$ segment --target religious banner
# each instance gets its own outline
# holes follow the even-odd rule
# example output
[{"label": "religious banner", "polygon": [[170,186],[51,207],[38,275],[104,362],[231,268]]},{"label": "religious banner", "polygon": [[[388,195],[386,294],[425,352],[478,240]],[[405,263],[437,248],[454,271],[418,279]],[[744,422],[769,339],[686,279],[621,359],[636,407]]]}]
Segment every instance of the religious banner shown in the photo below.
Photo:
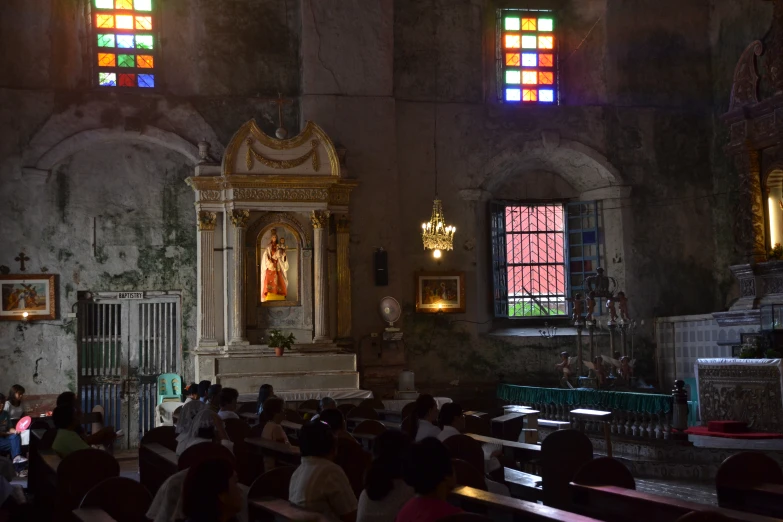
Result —
[{"label": "religious banner", "polygon": [[0,306],[0,320],[13,320],[14,321],[56,319],[56,292],[55,275],[44,274],[40,275],[33,275],[21,274],[19,275],[0,275],[0,288],[2,295],[2,306]]}]

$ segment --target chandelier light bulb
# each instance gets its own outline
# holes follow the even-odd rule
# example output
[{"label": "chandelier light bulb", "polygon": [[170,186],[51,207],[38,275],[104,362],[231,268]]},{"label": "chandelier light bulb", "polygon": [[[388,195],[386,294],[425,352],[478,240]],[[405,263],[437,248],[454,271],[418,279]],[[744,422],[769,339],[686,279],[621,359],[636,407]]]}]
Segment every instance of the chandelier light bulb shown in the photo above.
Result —
[{"label": "chandelier light bulb", "polygon": [[437,259],[439,259],[441,256],[442,255],[441,250],[437,249],[435,249],[433,253],[433,257]]}]

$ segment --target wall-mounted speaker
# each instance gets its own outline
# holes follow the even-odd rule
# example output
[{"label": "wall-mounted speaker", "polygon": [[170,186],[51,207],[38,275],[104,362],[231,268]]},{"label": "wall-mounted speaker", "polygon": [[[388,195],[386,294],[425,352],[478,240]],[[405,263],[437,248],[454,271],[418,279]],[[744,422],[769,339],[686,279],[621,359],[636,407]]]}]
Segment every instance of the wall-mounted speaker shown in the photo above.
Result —
[{"label": "wall-mounted speaker", "polygon": [[383,248],[379,248],[374,253],[374,262],[375,284],[377,286],[388,286],[388,257],[387,253]]}]

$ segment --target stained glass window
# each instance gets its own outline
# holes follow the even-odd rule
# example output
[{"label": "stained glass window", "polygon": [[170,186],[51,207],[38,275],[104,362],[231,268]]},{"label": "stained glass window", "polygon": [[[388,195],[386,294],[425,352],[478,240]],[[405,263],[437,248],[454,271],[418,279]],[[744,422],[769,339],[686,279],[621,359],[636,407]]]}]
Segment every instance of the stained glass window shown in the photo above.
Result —
[{"label": "stained glass window", "polygon": [[93,0],[92,20],[96,45],[95,62],[98,85],[102,87],[155,88],[155,57],[157,38],[153,32],[156,28],[153,7],[153,0]]},{"label": "stained glass window", "polygon": [[558,83],[556,61],[557,37],[555,33],[555,19],[552,11],[528,11],[507,9],[500,11],[498,45],[499,89],[500,98],[505,102],[524,105],[531,104],[558,104]]},{"label": "stained glass window", "polygon": [[[577,293],[585,293],[585,278],[595,274],[599,263],[597,212],[597,202],[553,203],[523,203],[496,201],[491,203],[491,234],[493,267],[494,307],[496,317],[566,317],[571,311],[567,298]],[[594,314],[600,314],[600,304]]]}]

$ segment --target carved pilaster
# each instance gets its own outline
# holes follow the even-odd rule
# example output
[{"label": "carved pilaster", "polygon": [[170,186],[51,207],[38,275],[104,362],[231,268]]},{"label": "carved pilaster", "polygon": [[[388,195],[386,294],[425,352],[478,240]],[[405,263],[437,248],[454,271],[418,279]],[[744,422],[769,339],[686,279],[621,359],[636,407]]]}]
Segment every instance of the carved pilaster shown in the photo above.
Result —
[{"label": "carved pilaster", "polygon": [[350,217],[346,214],[336,215],[337,245],[337,336],[340,339],[347,339],[351,338],[351,276],[349,259],[350,225]]},{"label": "carved pilaster", "polygon": [[199,288],[198,301],[198,346],[217,346],[216,334],[215,297],[214,279],[215,275],[214,252],[214,240],[217,217],[216,212],[199,211],[197,217],[198,234],[199,238],[198,249]]},{"label": "carved pilaster", "polygon": [[245,234],[250,214],[249,210],[232,210],[229,215],[233,226],[233,245],[234,261],[233,265],[232,320],[231,339],[230,344],[249,344],[246,335],[245,306]]},{"label": "carved pilaster", "polygon": [[311,218],[314,229],[314,283],[315,290],[314,309],[315,315],[314,326],[315,332],[314,343],[331,342],[331,337],[329,333],[328,310],[329,306],[328,295],[328,269],[327,260],[328,228],[330,211],[312,211]]},{"label": "carved pilaster", "polygon": [[766,261],[765,218],[761,185],[759,155],[757,150],[748,149],[735,155],[735,163],[738,173],[738,199],[739,207],[735,221],[735,235],[738,246],[744,258],[750,263]]}]

